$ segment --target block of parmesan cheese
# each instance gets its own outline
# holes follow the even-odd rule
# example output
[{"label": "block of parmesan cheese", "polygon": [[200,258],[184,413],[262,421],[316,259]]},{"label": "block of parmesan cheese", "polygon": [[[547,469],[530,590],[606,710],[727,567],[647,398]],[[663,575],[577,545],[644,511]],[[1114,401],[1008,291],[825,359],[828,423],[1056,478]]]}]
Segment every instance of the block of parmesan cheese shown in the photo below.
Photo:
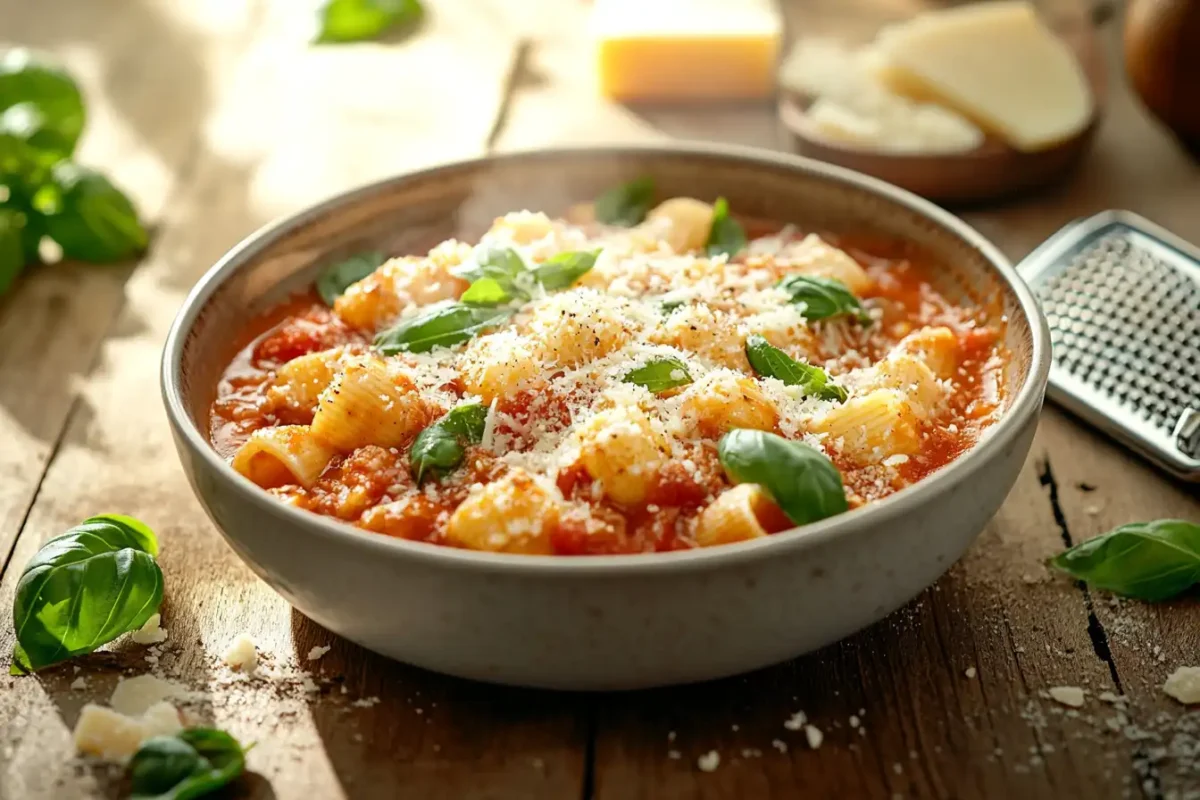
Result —
[{"label": "block of parmesan cheese", "polygon": [[878,74],[895,90],[914,98],[938,103],[957,111],[1017,149],[1028,152],[1049,148],[1073,137],[1088,125],[1093,115],[1093,100],[1083,71],[1067,45],[1041,22],[1031,4],[1022,0],[992,0],[924,14],[882,30],[876,40]]},{"label": "block of parmesan cheese", "polygon": [[774,91],[774,74],[783,24],[773,1],[764,0],[595,0],[590,19],[591,35],[595,42],[600,92],[618,101],[655,101],[766,98]]}]

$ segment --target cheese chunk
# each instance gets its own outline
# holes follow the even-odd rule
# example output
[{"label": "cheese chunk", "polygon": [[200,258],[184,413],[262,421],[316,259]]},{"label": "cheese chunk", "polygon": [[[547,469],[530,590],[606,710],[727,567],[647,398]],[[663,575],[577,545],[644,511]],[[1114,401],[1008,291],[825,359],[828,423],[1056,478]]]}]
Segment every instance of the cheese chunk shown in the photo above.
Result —
[{"label": "cheese chunk", "polygon": [[916,99],[935,102],[957,111],[1017,149],[1028,152],[1042,150],[1066,141],[1086,127],[1093,114],[1093,101],[1083,71],[1066,44],[1042,24],[1030,2],[1003,0],[972,4],[916,16],[913,20],[883,29],[877,37],[877,72],[893,89]]},{"label": "cheese chunk", "polygon": [[131,717],[105,707],[89,703],[84,706],[73,732],[73,737],[76,747],[80,752],[113,762],[124,763],[137,751],[143,741],[152,737],[177,733],[183,727],[177,710],[169,703],[161,702],[149,707],[141,717]]},{"label": "cheese chunk", "polygon": [[620,101],[653,100],[657,101],[770,97],[774,89],[774,73],[782,30],[780,14],[768,0],[595,0],[591,18],[592,35],[595,39],[600,91],[607,97]]},{"label": "cheese chunk", "polygon": [[234,670],[242,672],[248,676],[254,675],[258,662],[256,645],[250,634],[242,633],[237,636],[226,651],[222,659],[225,664]]}]

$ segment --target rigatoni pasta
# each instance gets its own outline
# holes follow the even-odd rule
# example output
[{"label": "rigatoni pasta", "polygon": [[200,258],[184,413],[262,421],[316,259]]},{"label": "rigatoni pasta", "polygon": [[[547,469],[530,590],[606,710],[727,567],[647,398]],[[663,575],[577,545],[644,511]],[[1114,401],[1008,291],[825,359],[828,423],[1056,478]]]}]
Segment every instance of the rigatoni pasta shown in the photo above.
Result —
[{"label": "rigatoni pasta", "polygon": [[276,312],[277,325],[249,341],[221,383],[212,412],[213,443],[238,472],[288,503],[385,535],[480,551],[530,556],[645,552],[735,544],[870,504],[925,477],[971,446],[999,411],[1004,363],[1001,323],[982,309],[952,302],[933,288],[929,263],[909,245],[810,232],[731,217],[725,200],[680,197],[652,200],[643,185],[561,218],[526,209],[497,217],[475,245],[452,239],[428,251],[391,258],[324,306],[310,294]]}]

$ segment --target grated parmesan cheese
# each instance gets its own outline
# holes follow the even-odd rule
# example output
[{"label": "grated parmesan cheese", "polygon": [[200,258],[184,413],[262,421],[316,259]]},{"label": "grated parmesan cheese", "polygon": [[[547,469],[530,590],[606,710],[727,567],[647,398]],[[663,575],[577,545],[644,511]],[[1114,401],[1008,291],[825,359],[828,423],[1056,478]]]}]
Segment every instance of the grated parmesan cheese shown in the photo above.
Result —
[{"label": "grated parmesan cheese", "polygon": [[717,751],[713,750],[700,756],[697,760],[697,765],[701,771],[712,773],[719,767],[720,761],[720,755]]},{"label": "grated parmesan cheese", "polygon": [[142,628],[132,633],[131,637],[133,641],[139,644],[149,645],[160,643],[166,640],[168,636],[167,631],[160,627],[160,614],[156,613],[149,618]]},{"label": "grated parmesan cheese", "polygon": [[226,651],[222,658],[223,662],[233,670],[239,671],[248,676],[252,676],[256,670],[258,661],[256,646],[254,641],[246,632],[237,636]]},{"label": "grated parmesan cheese", "polygon": [[1192,666],[1180,666],[1168,677],[1163,686],[1163,691],[1177,701],[1184,704],[1200,704],[1200,667]]}]

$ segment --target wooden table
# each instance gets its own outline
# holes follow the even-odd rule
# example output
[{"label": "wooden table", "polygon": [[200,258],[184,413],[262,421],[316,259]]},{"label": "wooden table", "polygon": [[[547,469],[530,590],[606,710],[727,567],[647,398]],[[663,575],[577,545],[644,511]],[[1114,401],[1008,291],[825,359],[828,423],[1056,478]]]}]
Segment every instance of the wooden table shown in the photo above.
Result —
[{"label": "wooden table", "polygon": [[[1166,675],[1180,664],[1200,664],[1200,608],[1194,598],[1153,606],[1115,600],[1045,572],[1042,559],[1120,522],[1168,516],[1200,518],[1195,490],[1172,481],[1049,406],[1029,460],[1006,504],[962,561],[906,608],[849,640],[760,673],[700,686],[608,696],[552,694],[475,685],[390,662],[341,640],[295,613],[233,556],[202,513],[179,470],[158,395],[158,358],[166,330],[188,288],[228,247],[273,217],[365,180],[441,161],[560,142],[637,141],[666,136],[720,139],[771,147],[783,145],[768,107],[634,111],[597,100],[580,27],[582,7],[566,0],[431,0],[432,22],[405,43],[317,49],[307,46],[309,15],[291,0],[190,3],[183,0],[0,0],[4,38],[58,52],[85,83],[91,119],[79,159],[104,168],[132,193],[154,228],[153,248],[143,262],[119,268],[67,264],[37,270],[0,303],[0,506],[0,607],[9,608],[20,569],[44,540],[95,512],[116,511],[143,518],[160,533],[167,590],[162,615],[170,636],[159,666],[205,694],[195,713],[256,745],[237,796],[307,798],[1023,797],[1200,797],[1200,711],[1187,712],[1159,690]],[[1103,30],[1114,89],[1096,147],[1077,177],[1039,197],[965,216],[1016,259],[1065,221],[1109,207],[1128,207],[1200,242],[1200,172],[1139,109],[1121,84],[1114,22]],[[88,687],[76,692],[70,664],[29,679],[0,678],[0,798],[38,799],[117,795],[121,785],[109,773],[72,760],[71,729],[85,700],[107,701],[118,675],[147,672],[146,648],[123,642],[75,662]],[[242,630],[251,633],[285,678],[272,682],[232,683],[216,656]],[[1090,692],[1085,708],[1069,711],[1043,695],[1056,685],[1079,685]],[[783,722],[800,709],[826,734],[816,751]],[[711,749],[722,755],[716,772],[700,772],[696,758]],[[803,26],[809,3],[793,3],[791,22]],[[319,662],[304,658],[317,643],[333,647]],[[0,651],[11,651],[13,630],[0,625]],[[1127,697],[1118,707],[1096,699],[1102,691]]]}]

